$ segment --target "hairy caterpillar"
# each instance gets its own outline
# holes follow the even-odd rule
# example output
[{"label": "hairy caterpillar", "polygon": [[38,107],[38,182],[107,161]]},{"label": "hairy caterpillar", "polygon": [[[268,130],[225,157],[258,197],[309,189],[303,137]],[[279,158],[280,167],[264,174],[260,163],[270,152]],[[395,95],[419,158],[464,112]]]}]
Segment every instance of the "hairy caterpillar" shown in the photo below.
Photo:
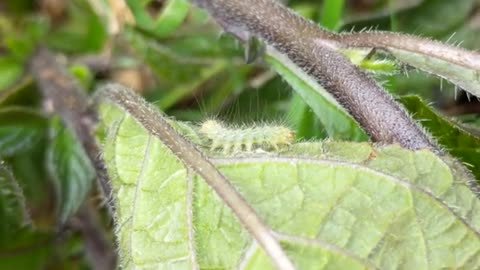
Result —
[{"label": "hairy caterpillar", "polygon": [[200,134],[205,137],[207,144],[213,152],[214,151],[220,149],[226,154],[230,153],[234,153],[242,151],[251,151],[260,148],[264,150],[279,150],[280,147],[289,145],[293,142],[295,135],[293,131],[283,126],[257,126],[238,128],[227,127],[220,122],[213,120],[207,120],[201,124],[199,131]]}]

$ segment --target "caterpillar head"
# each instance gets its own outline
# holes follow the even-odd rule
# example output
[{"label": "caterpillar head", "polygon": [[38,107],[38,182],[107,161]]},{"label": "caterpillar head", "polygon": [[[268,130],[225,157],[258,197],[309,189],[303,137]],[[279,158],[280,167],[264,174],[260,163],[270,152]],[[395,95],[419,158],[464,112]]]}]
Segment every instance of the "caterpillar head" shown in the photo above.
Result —
[{"label": "caterpillar head", "polygon": [[202,123],[199,131],[204,134],[208,134],[217,133],[218,131],[223,129],[223,127],[221,123],[217,121],[213,120],[206,120],[206,121]]}]

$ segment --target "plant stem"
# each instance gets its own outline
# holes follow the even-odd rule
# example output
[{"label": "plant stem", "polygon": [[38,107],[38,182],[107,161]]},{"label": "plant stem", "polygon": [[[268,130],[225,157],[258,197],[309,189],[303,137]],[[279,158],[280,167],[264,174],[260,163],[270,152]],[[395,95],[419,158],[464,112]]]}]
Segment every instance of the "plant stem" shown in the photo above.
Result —
[{"label": "plant stem", "polygon": [[61,117],[66,126],[71,129],[83,147],[96,171],[98,182],[102,192],[107,199],[110,211],[114,211],[114,207],[110,200],[111,188],[104,162],[101,157],[101,152],[94,135],[93,127],[96,120],[96,116],[89,106],[86,91],[83,91],[67,73],[65,67],[58,63],[54,56],[49,50],[42,48],[37,51],[31,59],[29,67],[45,100],[53,105],[53,108]]},{"label": "plant stem", "polygon": [[81,208],[80,208],[75,218],[73,219],[72,226],[78,229],[82,233],[85,245],[86,254],[93,269],[98,270],[113,270],[117,268],[117,259],[115,251],[106,237],[106,233],[99,222],[94,208],[87,203]]},{"label": "plant stem", "polygon": [[227,31],[236,33],[237,36],[243,36],[247,33],[263,40],[268,45],[273,47],[284,54],[310,76],[314,78],[351,113],[356,120],[367,132],[373,140],[388,143],[398,143],[407,149],[419,149],[426,148],[438,153],[442,152],[431,137],[424,132],[416,122],[412,119],[401,105],[394,101],[392,97],[370,77],[334,50],[338,47],[338,35],[327,31],[299,16],[275,0],[191,0],[196,4],[206,9]]}]

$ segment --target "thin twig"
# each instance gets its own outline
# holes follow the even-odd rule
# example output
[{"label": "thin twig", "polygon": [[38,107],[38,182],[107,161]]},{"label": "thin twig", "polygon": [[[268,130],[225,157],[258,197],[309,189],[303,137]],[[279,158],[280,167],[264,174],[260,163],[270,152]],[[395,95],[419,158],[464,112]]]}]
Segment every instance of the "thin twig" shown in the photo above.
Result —
[{"label": "thin twig", "polygon": [[67,73],[65,67],[58,63],[53,54],[48,50],[43,48],[38,50],[31,60],[29,67],[45,100],[49,101],[53,106],[54,111],[60,115],[66,126],[72,130],[82,145],[95,169],[100,188],[107,199],[111,212],[114,207],[110,200],[111,188],[106,170],[105,165],[101,157],[101,152],[94,136],[93,127],[96,117],[94,111],[90,109],[86,92],[78,86],[74,80]]},{"label": "thin twig", "polygon": [[192,0],[192,2],[206,9],[216,21],[228,31],[240,37],[251,35],[255,36],[284,54],[336,98],[341,105],[345,107],[374,140],[386,143],[398,143],[407,149],[417,149],[426,148],[438,153],[442,152],[432,138],[412,119],[401,105],[396,102],[386,91],[364,72],[355,66],[347,59],[335,51],[338,46],[338,35],[327,31],[301,17],[275,0]]},{"label": "thin twig", "polygon": [[189,141],[174,130],[157,110],[131,91],[119,85],[106,85],[100,95],[109,101],[124,109],[131,115],[150,133],[155,136],[165,144],[184,164],[192,169],[206,180],[209,185],[230,208],[244,226],[249,230],[253,237],[264,249],[278,269],[295,269],[292,263],[286,255],[277,241],[272,234],[270,230],[245,200],[234,188],[223,174],[210,162],[208,158]]}]

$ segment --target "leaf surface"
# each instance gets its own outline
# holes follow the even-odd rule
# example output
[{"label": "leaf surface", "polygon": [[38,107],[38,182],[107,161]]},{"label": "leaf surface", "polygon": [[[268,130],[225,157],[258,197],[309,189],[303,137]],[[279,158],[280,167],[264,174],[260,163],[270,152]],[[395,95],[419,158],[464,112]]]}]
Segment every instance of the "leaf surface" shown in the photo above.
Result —
[{"label": "leaf surface", "polygon": [[[443,160],[426,150],[414,152],[395,146],[375,148],[365,143],[320,142],[296,144],[281,154],[266,153],[225,156],[215,153],[212,160],[274,232],[286,252],[299,269],[428,269],[459,268],[472,269],[480,267],[480,206],[478,197],[471,190],[467,179],[455,170],[452,161]],[[229,209],[204,181],[193,173],[159,140],[142,127],[136,119],[108,100],[103,100],[100,106],[102,126],[107,136],[104,142],[104,155],[112,182],[116,207],[116,230],[122,264],[126,269],[140,268],[211,269],[273,269],[270,260],[254,242]]]}]

